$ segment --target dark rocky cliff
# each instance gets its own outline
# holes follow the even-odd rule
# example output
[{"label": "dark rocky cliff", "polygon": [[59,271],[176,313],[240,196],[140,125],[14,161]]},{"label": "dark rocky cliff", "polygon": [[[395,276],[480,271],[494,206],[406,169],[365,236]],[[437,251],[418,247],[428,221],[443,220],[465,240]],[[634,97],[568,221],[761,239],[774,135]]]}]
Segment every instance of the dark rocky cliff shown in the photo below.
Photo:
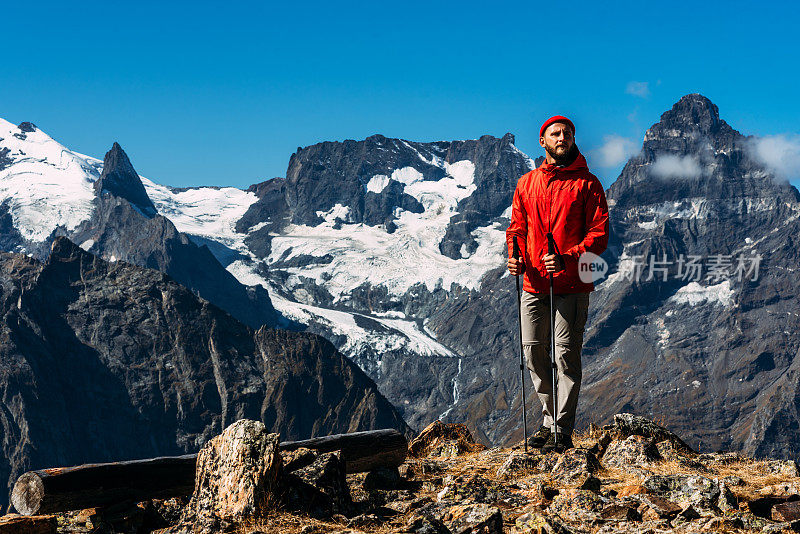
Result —
[{"label": "dark rocky cliff", "polygon": [[10,485],[23,471],[46,467],[180,454],[194,451],[229,424],[241,418],[257,419],[286,439],[377,428],[396,428],[408,434],[409,428],[368,377],[324,339],[314,335],[274,330],[264,327],[255,332],[220,309],[198,297],[165,274],[120,262],[109,263],[82,250],[65,238],[57,238],[46,264],[22,255],[0,253],[0,422],[3,432],[0,478]]}]

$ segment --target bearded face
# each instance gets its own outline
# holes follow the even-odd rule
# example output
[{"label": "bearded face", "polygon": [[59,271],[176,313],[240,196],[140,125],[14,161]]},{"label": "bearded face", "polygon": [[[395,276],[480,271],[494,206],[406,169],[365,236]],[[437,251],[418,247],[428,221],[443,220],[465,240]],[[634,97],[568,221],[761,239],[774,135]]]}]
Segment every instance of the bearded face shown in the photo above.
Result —
[{"label": "bearded face", "polygon": [[557,165],[562,165],[567,163],[574,159],[575,151],[575,146],[573,133],[570,127],[564,123],[557,122],[548,126],[543,135],[540,139],[540,143]]}]

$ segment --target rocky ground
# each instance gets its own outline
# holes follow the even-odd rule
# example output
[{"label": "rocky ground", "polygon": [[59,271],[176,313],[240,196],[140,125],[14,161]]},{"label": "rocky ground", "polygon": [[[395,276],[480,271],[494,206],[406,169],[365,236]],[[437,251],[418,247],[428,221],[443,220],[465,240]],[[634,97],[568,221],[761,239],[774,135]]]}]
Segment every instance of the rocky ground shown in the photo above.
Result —
[{"label": "rocky ground", "polygon": [[[239,435],[261,436],[237,455],[251,459],[239,463],[259,476],[237,475],[236,487],[225,487],[226,474],[216,471],[227,465],[222,452],[232,446],[219,441],[204,448],[204,467],[198,469],[198,483],[192,499],[145,502],[113,510],[86,510],[28,520],[27,530],[12,530],[10,524],[23,518],[8,515],[0,519],[0,532],[155,532],[162,534],[229,531],[241,534],[270,533],[380,533],[401,532],[421,534],[492,533],[743,532],[800,532],[800,472],[795,461],[748,458],[734,453],[695,453],[677,436],[653,422],[628,414],[617,414],[611,426],[593,426],[574,440],[576,447],[561,454],[524,453],[521,447],[485,449],[472,441],[469,431],[461,425],[434,423],[409,444],[409,458],[398,468],[346,475],[338,453],[321,454],[303,449],[283,454],[274,452],[277,435],[235,423]],[[280,457],[278,472],[272,452]]]}]

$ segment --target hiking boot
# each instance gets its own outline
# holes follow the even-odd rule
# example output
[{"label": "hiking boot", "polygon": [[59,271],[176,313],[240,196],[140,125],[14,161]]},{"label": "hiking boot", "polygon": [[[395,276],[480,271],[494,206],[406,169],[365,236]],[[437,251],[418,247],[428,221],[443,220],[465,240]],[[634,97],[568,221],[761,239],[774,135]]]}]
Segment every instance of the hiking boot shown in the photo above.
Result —
[{"label": "hiking boot", "polygon": [[528,438],[528,446],[532,448],[540,449],[547,441],[551,434],[550,428],[545,426],[541,426],[536,433]]},{"label": "hiking boot", "polygon": [[571,432],[567,433],[568,432],[563,433],[559,432],[558,437],[558,443],[556,446],[555,437],[551,432],[549,435],[547,440],[541,448],[542,453],[554,452],[561,453],[569,449],[574,447],[571,437]]}]

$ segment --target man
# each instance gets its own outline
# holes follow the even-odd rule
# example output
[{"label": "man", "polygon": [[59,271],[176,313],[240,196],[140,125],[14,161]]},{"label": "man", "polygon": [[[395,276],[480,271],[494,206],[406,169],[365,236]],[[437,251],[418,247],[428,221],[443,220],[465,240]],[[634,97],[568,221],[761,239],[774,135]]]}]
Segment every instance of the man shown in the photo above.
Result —
[{"label": "man", "polygon": [[[573,446],[571,436],[573,430],[582,373],[581,353],[590,292],[594,290],[592,282],[583,282],[579,276],[578,265],[580,256],[587,251],[600,255],[607,246],[609,232],[608,207],[601,183],[588,169],[585,159],[574,143],[575,127],[567,117],[555,116],[544,122],[540,130],[540,145],[546,150],[546,158],[540,167],[522,176],[518,181],[513,199],[511,224],[506,232],[509,254],[507,266],[512,275],[524,274],[521,302],[523,350],[535,389],[543,408],[544,421],[540,428],[529,440],[529,444],[546,452],[553,450],[563,451]],[[557,383],[556,413],[553,414],[552,372],[550,354],[550,286],[549,277],[552,273],[554,292]],[[548,254],[546,234],[551,231],[557,248],[555,254]],[[514,239],[517,243],[522,257],[518,261],[512,255]],[[557,427],[558,447],[551,431],[554,417]]]}]

